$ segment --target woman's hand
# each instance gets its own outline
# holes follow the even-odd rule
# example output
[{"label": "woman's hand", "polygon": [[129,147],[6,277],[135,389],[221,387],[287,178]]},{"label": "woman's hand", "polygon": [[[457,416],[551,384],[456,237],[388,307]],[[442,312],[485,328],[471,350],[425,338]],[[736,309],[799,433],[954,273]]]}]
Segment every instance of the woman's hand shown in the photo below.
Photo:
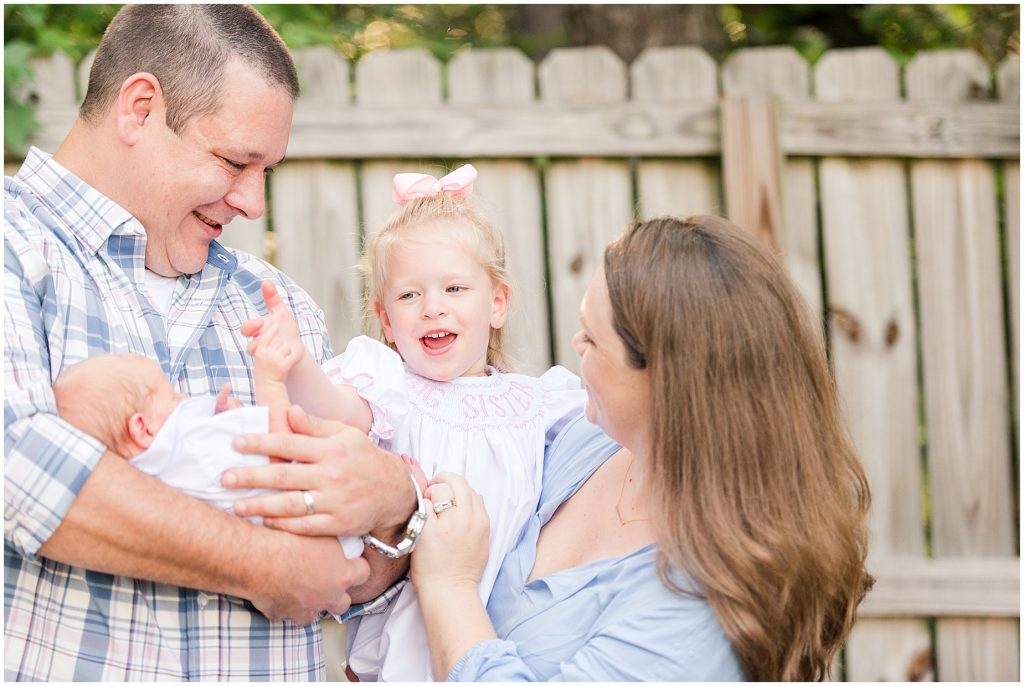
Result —
[{"label": "woman's hand", "polygon": [[[288,422],[294,434],[253,434],[236,437],[232,446],[240,452],[283,458],[287,463],[227,470],[222,476],[222,483],[229,488],[256,488],[279,489],[285,492],[236,501],[233,507],[236,514],[243,516],[261,515],[268,527],[308,536],[356,535],[406,523],[416,505],[414,489],[406,466],[399,457],[374,445],[366,435],[345,424],[310,417],[298,405],[288,409]],[[308,513],[305,491],[311,496],[313,513]]]},{"label": "woman's hand", "polygon": [[[489,519],[482,497],[471,489],[463,477],[448,472],[436,476],[425,495],[433,503],[427,510],[427,520],[419,541],[411,557],[411,577],[416,589],[424,621],[435,676],[443,680],[472,645],[495,638],[495,633],[479,595],[479,581],[487,562],[488,550]],[[441,507],[445,503],[452,503],[451,507]],[[436,514],[434,507],[442,510]]]},{"label": "woman's hand", "polygon": [[[423,588],[438,590],[456,585],[476,588],[487,562],[488,552],[489,518],[482,497],[471,488],[463,477],[452,473],[441,473],[436,476],[424,495],[429,501],[426,524],[412,556],[411,575],[418,592]],[[442,508],[444,503],[452,503],[449,507],[435,514],[435,508]]]}]

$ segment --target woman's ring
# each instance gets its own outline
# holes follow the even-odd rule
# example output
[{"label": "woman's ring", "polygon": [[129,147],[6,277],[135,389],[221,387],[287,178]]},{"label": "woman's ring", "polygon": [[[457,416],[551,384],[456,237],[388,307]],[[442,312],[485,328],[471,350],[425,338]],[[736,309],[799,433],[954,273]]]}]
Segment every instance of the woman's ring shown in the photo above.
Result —
[{"label": "woman's ring", "polygon": [[315,512],[313,495],[310,491],[306,490],[302,492],[303,499],[306,509],[306,515],[311,515]]},{"label": "woman's ring", "polygon": [[454,498],[450,500],[444,501],[434,504],[433,507],[435,514],[439,514],[443,512],[448,509],[455,507],[455,503]]}]

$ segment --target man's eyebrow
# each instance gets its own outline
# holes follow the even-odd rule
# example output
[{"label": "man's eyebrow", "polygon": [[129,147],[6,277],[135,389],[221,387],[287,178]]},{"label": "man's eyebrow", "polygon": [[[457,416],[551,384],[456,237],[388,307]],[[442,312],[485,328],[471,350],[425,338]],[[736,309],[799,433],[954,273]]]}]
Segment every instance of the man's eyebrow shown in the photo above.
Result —
[{"label": "man's eyebrow", "polygon": [[[244,159],[251,163],[261,160],[265,156],[261,153],[256,151],[248,151],[246,152],[237,152],[237,159]],[[267,167],[275,167],[283,162],[286,158],[286,156],[281,158],[277,161],[271,164],[267,165]]]}]

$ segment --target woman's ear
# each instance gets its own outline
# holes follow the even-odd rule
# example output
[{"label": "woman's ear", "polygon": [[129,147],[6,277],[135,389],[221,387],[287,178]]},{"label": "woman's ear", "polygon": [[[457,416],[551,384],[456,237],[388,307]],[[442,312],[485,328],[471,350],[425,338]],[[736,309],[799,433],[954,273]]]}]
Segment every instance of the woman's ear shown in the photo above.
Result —
[{"label": "woman's ear", "polygon": [[115,104],[115,113],[116,129],[121,142],[127,145],[135,145],[148,125],[153,123],[152,117],[159,109],[161,116],[163,111],[162,89],[156,77],[148,72],[139,72],[128,77],[119,90]]},{"label": "woman's ear", "polygon": [[503,327],[507,319],[510,297],[510,288],[508,284],[501,282],[494,287],[491,313],[490,326],[495,329],[499,329]]},{"label": "woman's ear", "polygon": [[382,329],[386,339],[390,343],[394,343],[394,338],[392,334],[392,329],[390,319],[385,308],[383,307],[378,299],[373,299],[373,308],[381,324]]},{"label": "woman's ear", "polygon": [[140,450],[145,450],[149,448],[152,443],[156,433],[147,417],[141,413],[135,413],[128,419],[128,433],[131,440]]}]

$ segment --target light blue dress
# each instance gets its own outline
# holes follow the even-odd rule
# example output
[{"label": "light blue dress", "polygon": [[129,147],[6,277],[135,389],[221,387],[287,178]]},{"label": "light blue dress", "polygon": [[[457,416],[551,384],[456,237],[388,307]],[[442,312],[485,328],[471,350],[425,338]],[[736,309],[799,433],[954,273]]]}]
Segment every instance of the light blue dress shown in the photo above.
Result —
[{"label": "light blue dress", "polygon": [[[457,663],[447,678],[451,681],[742,681],[740,664],[714,613],[703,599],[676,594],[663,586],[655,571],[656,548],[653,543],[624,556],[600,559],[526,583],[534,564],[539,532],[561,503],[571,497],[599,466],[619,448],[594,425],[581,417],[567,426],[550,446],[546,458],[542,492],[537,514],[532,518],[520,543],[506,556],[487,607],[498,638],[474,645]],[[687,589],[695,586],[680,575],[676,577]]]}]

